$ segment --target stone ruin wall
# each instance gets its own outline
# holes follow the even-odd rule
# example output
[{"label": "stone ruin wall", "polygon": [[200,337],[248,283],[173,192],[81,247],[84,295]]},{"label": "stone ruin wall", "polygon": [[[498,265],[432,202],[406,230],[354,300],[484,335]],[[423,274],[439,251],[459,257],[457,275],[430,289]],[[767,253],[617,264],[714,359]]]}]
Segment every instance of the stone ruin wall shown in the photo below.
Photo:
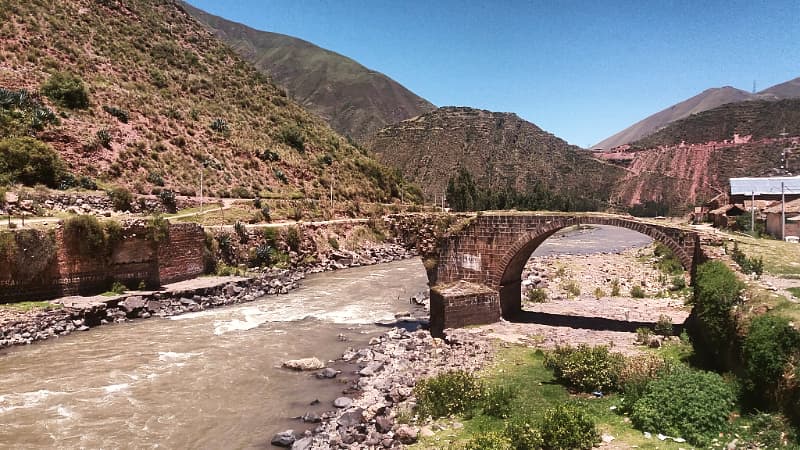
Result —
[{"label": "stone ruin wall", "polygon": [[118,281],[134,289],[141,281],[150,288],[199,276],[203,273],[204,230],[196,224],[169,224],[169,239],[156,243],[147,238],[147,228],[142,224],[129,224],[124,227],[123,237],[107,258],[82,255],[76,248],[75,244],[66,239],[62,227],[52,231],[39,231],[42,242],[47,242],[47,233],[52,233],[55,250],[42,269],[33,278],[19,280],[20,265],[26,264],[25,257],[0,259],[0,303],[49,299],[67,295],[92,295],[108,290],[113,282]]}]

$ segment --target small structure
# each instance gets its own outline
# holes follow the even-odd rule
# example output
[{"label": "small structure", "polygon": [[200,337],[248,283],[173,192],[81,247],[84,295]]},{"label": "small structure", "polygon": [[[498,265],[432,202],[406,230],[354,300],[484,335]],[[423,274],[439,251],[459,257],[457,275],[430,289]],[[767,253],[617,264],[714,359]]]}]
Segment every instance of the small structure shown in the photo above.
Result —
[{"label": "small structure", "polygon": [[754,177],[730,178],[730,199],[731,203],[736,203],[743,204],[745,200],[768,200],[777,201],[781,200],[782,194],[786,201],[800,199],[800,176],[778,176],[774,177]]},{"label": "small structure", "polygon": [[735,225],[737,217],[738,217],[748,212],[743,205],[728,204],[708,212],[709,219],[716,228],[733,228]]},{"label": "small structure", "polygon": [[[778,202],[765,210],[766,220],[766,232],[775,238],[782,239],[786,236],[800,236],[800,199],[796,199],[791,201],[786,202],[782,210],[781,203]],[[786,222],[783,228],[781,222],[785,214]]]}]

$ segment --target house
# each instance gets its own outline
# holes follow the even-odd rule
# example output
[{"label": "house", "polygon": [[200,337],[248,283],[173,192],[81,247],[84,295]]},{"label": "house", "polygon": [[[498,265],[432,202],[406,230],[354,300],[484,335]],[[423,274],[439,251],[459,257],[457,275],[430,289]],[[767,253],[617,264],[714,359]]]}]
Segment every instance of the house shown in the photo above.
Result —
[{"label": "house", "polygon": [[748,212],[743,205],[728,204],[708,212],[709,219],[716,228],[735,228],[736,218]]},{"label": "house", "polygon": [[780,201],[764,210],[766,217],[766,232],[775,238],[782,239],[786,236],[800,236],[800,199],[796,199],[791,201],[786,202],[783,208],[783,215],[785,215],[786,221],[784,227],[785,232],[782,233],[781,220],[782,222],[782,209]]},{"label": "house", "polygon": [[730,202],[743,204],[745,200],[764,200],[779,201],[783,195],[786,201],[800,199],[800,176],[777,176],[773,177],[754,177],[730,178]]}]

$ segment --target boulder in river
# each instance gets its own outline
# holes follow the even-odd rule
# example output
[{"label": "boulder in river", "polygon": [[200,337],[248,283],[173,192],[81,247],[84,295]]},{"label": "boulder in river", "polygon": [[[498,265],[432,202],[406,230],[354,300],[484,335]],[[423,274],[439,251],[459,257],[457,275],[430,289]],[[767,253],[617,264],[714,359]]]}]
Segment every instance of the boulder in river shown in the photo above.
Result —
[{"label": "boulder in river", "polygon": [[282,363],[283,367],[288,368],[294,370],[302,371],[317,370],[321,369],[325,367],[324,363],[314,356],[310,358],[305,358],[294,360],[288,360]]},{"label": "boulder in river", "polygon": [[337,398],[333,401],[333,405],[337,408],[346,408],[352,405],[353,401],[353,399],[346,397],[342,396],[344,397],[339,397]]},{"label": "boulder in river", "polygon": [[289,448],[295,441],[294,430],[285,430],[287,431],[280,432],[274,435],[271,441],[271,444],[276,446]]}]

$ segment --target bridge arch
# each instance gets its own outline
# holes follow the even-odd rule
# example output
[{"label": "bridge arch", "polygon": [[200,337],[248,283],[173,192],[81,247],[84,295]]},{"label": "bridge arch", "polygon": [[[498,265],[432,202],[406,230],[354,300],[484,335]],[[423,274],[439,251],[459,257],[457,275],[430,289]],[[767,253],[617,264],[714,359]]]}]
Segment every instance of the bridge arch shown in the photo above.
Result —
[{"label": "bridge arch", "polygon": [[524,268],[531,255],[541,244],[558,231],[571,226],[580,225],[606,225],[629,229],[641,233],[666,246],[676,255],[685,270],[692,275],[694,256],[688,253],[680,240],[670,236],[656,226],[650,225],[638,221],[616,218],[590,217],[573,217],[550,221],[520,235],[513,244],[509,246],[499,263],[493,270],[489,278],[490,285],[499,292],[500,307],[502,316],[508,318],[512,317],[521,311],[521,279]]}]

